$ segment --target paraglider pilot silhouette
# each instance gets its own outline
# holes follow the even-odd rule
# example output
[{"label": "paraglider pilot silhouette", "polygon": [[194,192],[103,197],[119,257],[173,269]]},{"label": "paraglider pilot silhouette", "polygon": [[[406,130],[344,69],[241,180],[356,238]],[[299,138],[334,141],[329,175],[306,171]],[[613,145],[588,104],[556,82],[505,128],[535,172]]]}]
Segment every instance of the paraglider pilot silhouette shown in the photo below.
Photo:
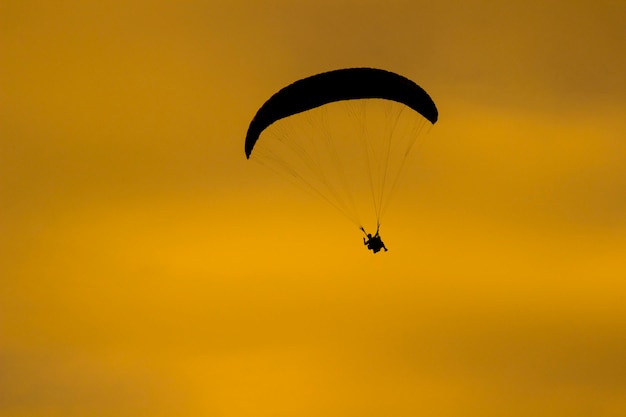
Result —
[{"label": "paraglider pilot silhouette", "polygon": [[382,248],[384,251],[388,251],[379,234],[379,230],[377,230],[374,236],[366,232],[362,226],[360,229],[366,234],[367,238],[363,238],[364,245],[366,245],[368,249],[373,251],[375,253],[379,252]]}]

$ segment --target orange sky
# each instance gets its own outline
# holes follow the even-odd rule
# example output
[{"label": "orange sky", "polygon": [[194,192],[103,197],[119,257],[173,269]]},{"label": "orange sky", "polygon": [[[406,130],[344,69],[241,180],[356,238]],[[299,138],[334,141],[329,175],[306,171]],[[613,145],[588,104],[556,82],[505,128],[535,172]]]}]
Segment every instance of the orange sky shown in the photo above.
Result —
[{"label": "orange sky", "polygon": [[[626,416],[626,154],[626,30],[626,3],[614,0],[574,1],[249,1],[182,1],[44,2],[25,0],[0,3],[0,416],[352,416]],[[415,80],[431,94],[440,109],[440,120],[428,134],[385,218],[384,237],[390,252],[374,256],[363,248],[359,231],[332,209],[244,157],[243,142],[250,118],[269,96],[291,81],[323,71],[354,65],[389,69]]]}]

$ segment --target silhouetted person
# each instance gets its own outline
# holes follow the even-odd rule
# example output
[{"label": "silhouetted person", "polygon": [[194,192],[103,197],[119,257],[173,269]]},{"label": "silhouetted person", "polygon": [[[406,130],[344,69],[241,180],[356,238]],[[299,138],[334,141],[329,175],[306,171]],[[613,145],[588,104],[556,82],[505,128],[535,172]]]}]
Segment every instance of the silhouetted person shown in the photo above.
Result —
[{"label": "silhouetted person", "polygon": [[[373,237],[371,234],[366,233],[367,239],[363,237],[364,244],[367,248],[375,253],[379,252],[381,249],[388,250],[385,246],[379,234],[378,229]],[[365,234],[365,231],[362,227],[361,229]]]}]

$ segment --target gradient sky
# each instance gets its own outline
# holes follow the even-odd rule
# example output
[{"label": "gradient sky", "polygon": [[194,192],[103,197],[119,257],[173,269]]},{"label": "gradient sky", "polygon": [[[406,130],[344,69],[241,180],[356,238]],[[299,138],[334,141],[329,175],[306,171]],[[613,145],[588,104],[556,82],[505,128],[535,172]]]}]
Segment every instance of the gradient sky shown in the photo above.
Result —
[{"label": "gradient sky", "polygon": [[[0,1],[0,415],[9,417],[56,416],[253,416],[626,416],[626,52],[626,3],[620,0],[390,1],[55,1]],[[244,157],[243,142],[250,118],[270,95],[293,80],[324,71],[354,65],[389,69],[415,80],[431,94],[440,109],[440,121],[429,133],[386,216],[384,237],[390,252],[374,256],[363,248],[360,232],[334,210]]]}]

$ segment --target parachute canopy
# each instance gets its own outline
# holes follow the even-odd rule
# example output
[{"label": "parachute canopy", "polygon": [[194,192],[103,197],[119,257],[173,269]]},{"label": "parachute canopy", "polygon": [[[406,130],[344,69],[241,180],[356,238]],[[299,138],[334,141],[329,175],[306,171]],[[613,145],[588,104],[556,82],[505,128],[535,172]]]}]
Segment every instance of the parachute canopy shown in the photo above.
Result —
[{"label": "parachute canopy", "polygon": [[349,68],[322,73],[299,80],[280,90],[262,105],[249,125],[245,142],[246,157],[267,167],[288,179],[301,188],[324,199],[362,230],[378,230],[404,167],[409,164],[409,156],[424,131],[437,121],[438,111],[431,97],[413,81],[392,72],[370,68]]},{"label": "parachute canopy", "polygon": [[251,122],[248,129],[245,144],[245,155],[249,158],[259,137],[264,130],[278,120],[330,103],[344,100],[365,99],[385,99],[401,103],[414,110],[433,124],[437,121],[438,111],[432,99],[422,88],[412,81],[398,74],[384,70],[371,68],[351,68],[336,70],[315,75],[299,80],[277,92],[260,108]]}]

